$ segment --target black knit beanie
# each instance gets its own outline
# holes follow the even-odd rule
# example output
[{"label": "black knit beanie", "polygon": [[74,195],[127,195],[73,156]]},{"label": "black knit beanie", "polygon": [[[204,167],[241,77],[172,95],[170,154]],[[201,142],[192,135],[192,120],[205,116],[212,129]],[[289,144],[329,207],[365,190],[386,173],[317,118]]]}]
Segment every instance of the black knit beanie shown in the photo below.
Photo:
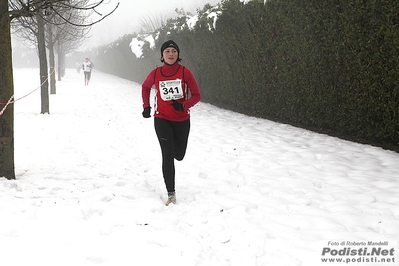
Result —
[{"label": "black knit beanie", "polygon": [[161,58],[162,58],[164,50],[167,48],[171,47],[176,49],[180,56],[180,51],[178,46],[173,40],[169,40],[165,42],[164,42],[161,47]]}]

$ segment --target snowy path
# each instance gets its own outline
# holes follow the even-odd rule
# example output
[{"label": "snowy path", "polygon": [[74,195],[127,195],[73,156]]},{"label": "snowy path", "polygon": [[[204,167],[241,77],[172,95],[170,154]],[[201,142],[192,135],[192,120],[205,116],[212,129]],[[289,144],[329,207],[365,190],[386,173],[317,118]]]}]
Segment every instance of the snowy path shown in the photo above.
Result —
[{"label": "snowy path", "polygon": [[[399,154],[373,147],[342,140],[281,124],[242,115],[201,103],[192,109],[192,127],[186,159],[176,163],[178,205],[164,207],[165,189],[161,174],[160,150],[154,132],[152,119],[142,119],[141,93],[139,84],[95,71],[90,86],[83,86],[83,77],[68,68],[66,77],[57,84],[57,95],[50,95],[50,115],[40,115],[40,91],[15,103],[15,133],[16,181],[0,180],[0,265],[113,265],[198,265],[205,266],[244,265],[248,266],[333,265],[337,263],[322,263],[322,251],[324,247],[334,248],[328,241],[389,241],[386,247],[399,249]],[[38,85],[38,69],[17,69],[14,74],[16,98],[29,92]],[[393,256],[398,263],[398,253]],[[383,265],[398,265],[391,262]]]}]

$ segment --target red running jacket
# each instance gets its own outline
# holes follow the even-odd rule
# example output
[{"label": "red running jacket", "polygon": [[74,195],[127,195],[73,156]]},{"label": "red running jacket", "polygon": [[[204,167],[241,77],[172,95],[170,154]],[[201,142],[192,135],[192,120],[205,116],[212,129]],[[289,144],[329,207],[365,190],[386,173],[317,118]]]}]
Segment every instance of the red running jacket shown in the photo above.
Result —
[{"label": "red running jacket", "polygon": [[[189,109],[201,100],[201,96],[197,82],[194,76],[190,70],[177,62],[172,65],[165,64],[152,70],[142,84],[142,92],[143,108],[150,106],[150,99],[151,89],[155,84],[156,93],[154,107],[154,117],[165,119],[178,122],[184,121],[190,118],[190,113]],[[184,104],[186,109],[183,111],[176,111],[171,104],[173,99]]]}]

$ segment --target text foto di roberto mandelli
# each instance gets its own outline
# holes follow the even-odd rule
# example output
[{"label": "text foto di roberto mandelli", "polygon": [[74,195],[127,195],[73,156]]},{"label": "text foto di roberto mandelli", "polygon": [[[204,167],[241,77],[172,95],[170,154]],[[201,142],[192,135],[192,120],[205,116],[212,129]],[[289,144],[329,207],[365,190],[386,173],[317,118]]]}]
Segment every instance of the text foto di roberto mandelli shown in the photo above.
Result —
[{"label": "text foto di roberto mandelli", "polygon": [[389,241],[349,241],[339,241],[341,242],[335,241],[328,241],[328,246],[387,246],[389,245]]}]

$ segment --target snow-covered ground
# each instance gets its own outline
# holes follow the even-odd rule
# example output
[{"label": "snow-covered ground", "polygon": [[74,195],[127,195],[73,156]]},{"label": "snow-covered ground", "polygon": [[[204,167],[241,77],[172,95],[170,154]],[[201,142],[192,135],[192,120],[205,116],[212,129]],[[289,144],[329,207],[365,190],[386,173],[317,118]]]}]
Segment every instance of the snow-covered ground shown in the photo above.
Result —
[{"label": "snow-covered ground", "polygon": [[[191,131],[186,158],[181,162],[176,162],[176,180],[177,204],[165,207],[166,193],[161,173],[161,154],[153,127],[153,120],[142,118],[141,88],[139,84],[94,70],[90,86],[84,87],[83,75],[69,68],[63,81],[57,83],[57,95],[50,95],[50,114],[40,114],[40,94],[39,90],[15,103],[15,159],[17,180],[0,179],[0,266],[72,266],[89,265],[130,266],[134,265],[213,266],[243,266],[338,265],[343,263],[321,261],[326,258],[343,259],[345,265],[398,265],[399,233],[399,154],[374,147],[350,142],[286,125],[239,114],[202,103],[192,108]],[[38,69],[15,69],[15,97],[19,98],[39,86]]]}]

